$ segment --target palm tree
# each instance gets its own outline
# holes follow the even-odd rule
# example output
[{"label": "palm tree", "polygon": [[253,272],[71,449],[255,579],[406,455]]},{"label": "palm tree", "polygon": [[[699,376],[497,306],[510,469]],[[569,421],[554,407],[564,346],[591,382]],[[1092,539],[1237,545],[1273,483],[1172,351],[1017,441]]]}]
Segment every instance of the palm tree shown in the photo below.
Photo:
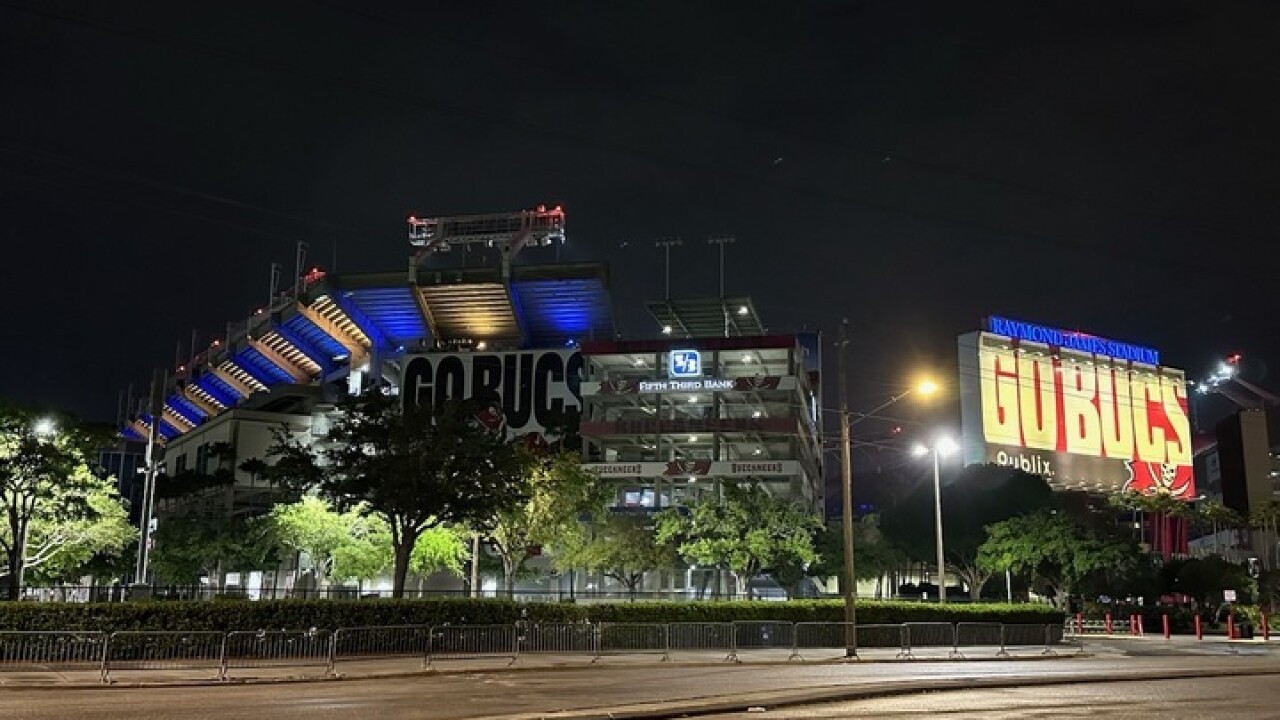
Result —
[{"label": "palm tree", "polygon": [[1273,499],[1252,511],[1249,515],[1248,521],[1251,528],[1265,532],[1269,541],[1268,552],[1264,556],[1269,565],[1274,553],[1275,564],[1271,565],[1271,569],[1280,568],[1280,542],[1278,542],[1277,530],[1280,523],[1280,501]]},{"label": "palm tree", "polygon": [[1241,521],[1239,513],[1223,504],[1219,499],[1207,499],[1197,504],[1194,508],[1192,516],[1192,522],[1202,529],[1211,531],[1214,539],[1213,553],[1222,556],[1219,533],[1224,529],[1232,529],[1238,527]]}]

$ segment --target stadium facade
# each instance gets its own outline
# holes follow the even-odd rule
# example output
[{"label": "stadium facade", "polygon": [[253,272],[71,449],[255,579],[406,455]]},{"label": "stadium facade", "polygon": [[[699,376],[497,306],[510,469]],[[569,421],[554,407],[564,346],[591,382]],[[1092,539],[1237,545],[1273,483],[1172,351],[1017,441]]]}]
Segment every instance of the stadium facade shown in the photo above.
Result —
[{"label": "stadium facade", "polygon": [[[547,432],[552,421],[578,423],[585,465],[615,485],[617,511],[651,512],[720,490],[724,482],[755,481],[819,510],[822,506],[821,401],[817,335],[767,335],[748,297],[650,301],[655,326],[650,339],[619,340],[614,321],[609,271],[603,264],[516,264],[520,250],[564,242],[564,212],[542,208],[516,213],[431,219],[410,218],[410,237],[416,251],[406,272],[335,276],[314,268],[247,321],[228,324],[226,333],[176,367],[158,411],[140,413],[123,428],[124,439],[145,443],[154,425],[166,473],[231,471],[236,479],[216,497],[227,513],[260,514],[283,496],[241,461],[264,457],[278,427],[305,441],[322,442],[332,413],[341,400],[377,382],[412,403],[436,403],[448,398],[487,399],[510,437]],[[250,596],[272,596],[299,584],[297,565],[235,577]],[[647,580],[645,589],[678,592],[695,585],[689,574],[665,573]],[[538,590],[604,590],[605,580],[580,574],[567,589],[562,577]],[[180,507],[159,505],[160,522]],[[673,357],[697,362],[676,372]]]}]

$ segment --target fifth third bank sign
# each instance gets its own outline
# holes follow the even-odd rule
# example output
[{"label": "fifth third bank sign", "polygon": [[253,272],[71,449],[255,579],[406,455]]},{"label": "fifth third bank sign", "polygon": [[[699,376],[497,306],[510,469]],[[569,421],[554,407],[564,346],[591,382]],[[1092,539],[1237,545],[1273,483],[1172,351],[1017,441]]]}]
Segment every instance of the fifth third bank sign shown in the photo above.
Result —
[{"label": "fifth third bank sign", "polygon": [[1165,492],[1184,499],[1196,495],[1192,469],[1192,446],[1184,371],[1159,365],[1158,351],[1094,336],[995,317],[988,319],[987,331],[968,334],[959,338],[963,433],[967,462],[985,462],[1014,467],[1045,477],[1054,487],[1109,492],[1132,490],[1144,493]]}]

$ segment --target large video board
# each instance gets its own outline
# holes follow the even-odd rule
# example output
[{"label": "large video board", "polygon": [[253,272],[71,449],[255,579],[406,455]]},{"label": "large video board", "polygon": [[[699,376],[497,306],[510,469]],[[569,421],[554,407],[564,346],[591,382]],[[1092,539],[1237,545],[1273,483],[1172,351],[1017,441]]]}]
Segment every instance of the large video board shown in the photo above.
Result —
[{"label": "large video board", "polygon": [[1055,487],[1117,492],[1128,489],[1144,493],[1167,492],[1184,500],[1195,496],[1185,375],[1183,371],[1158,365],[1160,355],[1154,350],[1088,335],[991,317],[987,331],[968,334],[959,339],[963,431],[966,460],[1012,466],[1043,476]]}]

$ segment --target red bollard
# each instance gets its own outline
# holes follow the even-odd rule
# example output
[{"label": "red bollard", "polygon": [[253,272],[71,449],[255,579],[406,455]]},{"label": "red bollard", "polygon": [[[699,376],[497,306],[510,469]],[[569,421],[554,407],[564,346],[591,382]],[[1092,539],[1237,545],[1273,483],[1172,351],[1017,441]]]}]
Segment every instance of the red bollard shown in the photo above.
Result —
[{"label": "red bollard", "polygon": [[1260,615],[1260,623],[1264,641],[1269,641],[1269,624],[1266,615]]},{"label": "red bollard", "polygon": [[1105,614],[1105,630],[1108,635],[1112,634],[1113,627],[1111,614],[1109,612]]},{"label": "red bollard", "polygon": [[1195,633],[1197,640],[1203,640],[1202,622],[1199,614],[1198,613],[1194,615],[1194,627]]},{"label": "red bollard", "polygon": [[1236,639],[1236,633],[1233,614],[1228,612],[1227,623],[1228,635],[1228,639]]},{"label": "red bollard", "polygon": [[1076,629],[1077,635],[1083,635],[1083,624],[1082,613],[1076,613]]},{"label": "red bollard", "polygon": [[1162,621],[1163,635],[1166,640],[1171,638],[1170,623],[1169,617],[1167,613],[1166,613],[1162,615]]},{"label": "red bollard", "polygon": [[1145,630],[1143,620],[1143,616],[1140,614],[1135,615],[1135,619],[1137,634],[1140,637],[1145,637]]}]

